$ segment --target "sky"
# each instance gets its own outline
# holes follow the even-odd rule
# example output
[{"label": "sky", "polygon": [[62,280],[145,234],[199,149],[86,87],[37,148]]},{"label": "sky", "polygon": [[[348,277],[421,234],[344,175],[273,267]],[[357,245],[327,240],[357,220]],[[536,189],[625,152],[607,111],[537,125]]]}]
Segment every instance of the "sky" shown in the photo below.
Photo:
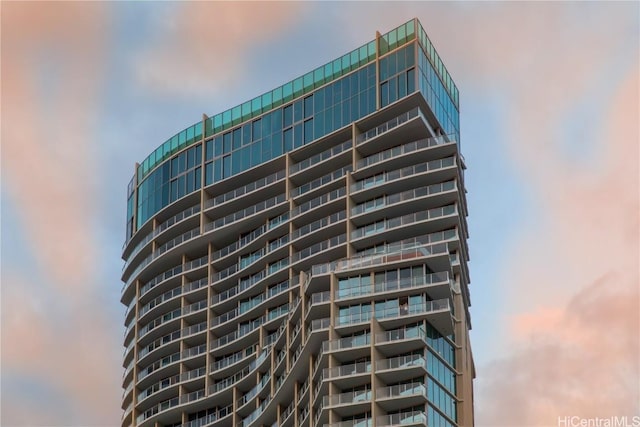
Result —
[{"label": "sky", "polygon": [[465,176],[469,209],[472,339],[477,374],[474,393],[477,426],[556,426],[565,415],[585,418],[640,415],[640,192],[639,157],[640,2],[409,2],[289,3],[135,2],[1,2],[0,7],[1,306],[0,426],[120,426],[124,306],[120,304],[121,253],[125,230],[126,188],[136,165],[165,140],[207,115],[216,114],[291,80],[373,39],[377,30],[384,33],[414,17],[419,18],[460,90],[462,150],[468,166]]}]

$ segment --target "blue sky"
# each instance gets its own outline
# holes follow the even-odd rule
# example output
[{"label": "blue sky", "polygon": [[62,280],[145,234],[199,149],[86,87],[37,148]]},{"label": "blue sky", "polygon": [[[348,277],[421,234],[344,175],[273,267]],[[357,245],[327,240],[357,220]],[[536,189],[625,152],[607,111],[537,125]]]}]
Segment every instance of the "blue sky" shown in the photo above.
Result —
[{"label": "blue sky", "polygon": [[[414,17],[419,17],[461,91],[462,150],[466,159],[471,259],[473,347],[478,373],[475,396],[479,425],[555,425],[558,415],[604,416],[638,414],[640,398],[638,338],[638,85],[639,3],[385,3],[111,3],[2,3],[2,425],[119,425],[123,306],[119,305],[126,188],[136,163],[179,130],[273,88],[339,56]],[[602,366],[596,375],[587,375],[595,361]],[[591,393],[595,386],[602,391],[597,398]],[[584,315],[595,311],[601,319]]]}]

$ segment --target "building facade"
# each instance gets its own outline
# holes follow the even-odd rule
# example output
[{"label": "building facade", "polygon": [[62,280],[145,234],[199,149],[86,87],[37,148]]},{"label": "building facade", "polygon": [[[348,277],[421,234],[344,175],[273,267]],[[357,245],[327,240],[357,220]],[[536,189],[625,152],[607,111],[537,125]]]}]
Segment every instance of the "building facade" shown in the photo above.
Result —
[{"label": "building facade", "polygon": [[207,117],[169,139],[138,166],[128,189],[127,230],[124,250],[122,303],[126,306],[122,426],[333,426],[473,426],[473,379],[475,374],[469,339],[469,285],[464,163],[460,150],[457,89],[418,20],[414,19],[306,75],[213,117]]}]

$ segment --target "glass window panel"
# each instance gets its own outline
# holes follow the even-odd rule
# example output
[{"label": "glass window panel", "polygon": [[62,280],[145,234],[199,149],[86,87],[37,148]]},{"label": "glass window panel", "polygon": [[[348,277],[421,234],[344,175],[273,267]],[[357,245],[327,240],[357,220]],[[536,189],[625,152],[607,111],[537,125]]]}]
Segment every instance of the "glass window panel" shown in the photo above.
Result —
[{"label": "glass window panel", "polygon": [[234,150],[240,148],[242,145],[242,135],[241,128],[237,128],[233,130],[232,135],[232,145]]},{"label": "glass window panel", "polygon": [[213,119],[211,118],[209,118],[205,120],[205,136],[210,136],[214,133],[213,130]]},{"label": "glass window panel", "polygon": [[415,68],[413,68],[407,71],[407,93],[409,94],[414,92],[415,90]]},{"label": "glass window panel", "polygon": [[324,91],[325,90],[321,89],[320,90],[316,92],[315,96],[313,97],[314,103],[314,110],[315,112],[319,112],[323,110],[325,106],[325,96]]},{"label": "glass window panel", "polygon": [[323,75],[324,73],[324,79],[327,81],[331,79],[333,74],[333,68],[332,63],[329,63],[324,66],[324,70]]},{"label": "glass window panel", "polygon": [[291,105],[287,105],[283,110],[283,114],[284,128],[286,128],[292,125],[293,123],[293,106]]},{"label": "glass window panel", "polygon": [[297,100],[293,105],[294,117],[294,123],[301,121],[303,117],[303,104],[301,100]]},{"label": "glass window panel", "polygon": [[223,146],[222,137],[219,135],[212,140],[213,142],[213,156],[216,157],[221,155],[223,151]]},{"label": "glass window panel", "polygon": [[403,26],[400,26],[397,30],[397,34],[398,40],[401,44],[403,42],[406,37],[406,28],[404,24]]},{"label": "glass window panel", "polygon": [[368,57],[367,51],[367,47],[366,45],[359,48],[358,55],[359,60],[358,63],[361,64],[365,63]]},{"label": "glass window panel", "polygon": [[262,145],[261,141],[260,141],[253,143],[251,146],[251,162],[253,166],[254,166],[262,162]]},{"label": "glass window panel", "polygon": [[303,80],[304,92],[309,91],[313,89],[313,80],[314,80],[313,76],[313,72],[309,72],[303,76]]},{"label": "glass window panel", "polygon": [[251,103],[252,102],[248,101],[244,103],[243,103],[241,107],[241,115],[243,120],[244,120],[250,116],[251,112]]},{"label": "glass window panel", "polygon": [[232,148],[232,136],[231,132],[228,132],[223,135],[223,153],[227,153],[231,152]]},{"label": "glass window panel", "polygon": [[401,74],[397,76],[398,93],[398,97],[401,98],[405,97],[407,94],[407,80],[406,73],[401,73]]},{"label": "glass window panel", "polygon": [[293,148],[293,128],[288,128],[290,129],[285,130],[283,134],[284,149],[286,153],[287,152],[291,151]]},{"label": "glass window panel", "polygon": [[193,149],[189,149],[186,153],[187,153],[187,163],[186,168],[187,170],[192,168],[194,165],[195,156],[194,155],[195,153]]},{"label": "glass window panel", "polygon": [[403,50],[396,55],[397,67],[397,71],[399,72],[405,70],[406,67],[407,69],[406,60],[406,53],[404,52],[411,50],[410,48],[404,48]]},{"label": "glass window panel", "polygon": [[343,74],[342,69],[342,62],[340,58],[337,59],[332,62],[333,73],[333,77],[339,76]]},{"label": "glass window panel", "polygon": [[271,114],[267,114],[261,117],[262,124],[262,135],[265,136],[270,135],[272,132],[272,122],[271,118],[272,118]]},{"label": "glass window panel", "polygon": [[313,75],[314,87],[317,87],[324,83],[324,69],[325,68],[321,67],[314,70]]},{"label": "glass window panel", "polygon": [[251,110],[250,117],[254,117],[262,112],[262,107],[261,98],[257,97],[251,100]]},{"label": "glass window panel", "polygon": [[304,118],[312,117],[313,113],[314,102],[314,97],[315,96],[311,95],[304,98]]},{"label": "glass window panel", "polygon": [[398,99],[397,90],[397,82],[396,78],[393,78],[388,81],[389,86],[389,103],[396,101]]},{"label": "glass window panel", "polygon": [[294,148],[298,148],[302,145],[303,139],[302,125],[303,124],[299,123],[298,124],[294,126]]},{"label": "glass window panel", "polygon": [[351,52],[350,57],[350,67],[351,69],[355,69],[357,66],[359,62],[359,55],[358,50],[355,50]]},{"label": "glass window panel", "polygon": [[242,115],[241,114],[241,107],[239,106],[237,106],[232,109],[232,123],[235,124],[239,123],[241,120]]},{"label": "glass window panel", "polygon": [[194,178],[194,173],[193,171],[186,173],[186,194],[189,194],[194,191],[195,187]]},{"label": "glass window panel", "polygon": [[213,162],[210,162],[205,165],[205,185],[209,185],[213,183]]},{"label": "glass window panel", "polygon": [[247,123],[242,126],[242,144],[243,146],[249,144],[251,141],[251,123]]},{"label": "glass window panel", "polygon": [[380,81],[384,81],[388,79],[389,74],[388,73],[388,67],[389,57],[385,57],[380,59],[379,63]]},{"label": "glass window panel", "polygon": [[231,110],[227,110],[222,113],[222,125],[223,129],[224,129],[228,128],[231,122]]},{"label": "glass window panel", "polygon": [[282,109],[277,109],[273,111],[272,111],[271,115],[272,119],[271,118],[272,128],[272,132],[280,131],[282,128]]},{"label": "glass window panel", "polygon": [[271,137],[266,137],[265,141],[271,148],[271,157],[269,158],[275,158],[283,154],[282,147],[282,145],[280,141],[273,140]]},{"label": "glass window panel", "polygon": [[389,104],[389,87],[388,82],[386,82],[380,85],[381,99],[381,106],[383,107]]},{"label": "glass window panel", "polygon": [[304,142],[305,144],[310,143],[313,139],[313,118],[310,119],[305,121],[304,124]]},{"label": "glass window panel", "polygon": [[194,161],[195,165],[201,164],[202,162],[202,146],[203,145],[199,144],[195,147],[195,159]]},{"label": "glass window panel", "polygon": [[314,115],[314,136],[313,134],[314,139],[315,139],[319,138],[325,134],[325,127],[324,118],[326,116],[322,113]]},{"label": "glass window panel", "polygon": [[231,164],[231,155],[227,155],[223,157],[223,168],[222,166],[223,172],[223,177],[225,178],[230,177],[232,173]]},{"label": "glass window panel", "polygon": [[280,88],[277,88],[272,91],[273,95],[273,106],[275,107],[281,105],[283,98],[283,92],[282,87],[278,87]]},{"label": "glass window panel", "polygon": [[293,93],[294,97],[297,97],[301,95],[303,91],[303,80],[301,76],[293,81]]},{"label": "glass window panel", "polygon": [[344,74],[350,70],[350,58],[349,54],[346,54],[342,56],[341,60],[341,64],[342,74]]},{"label": "glass window panel", "polygon": [[272,106],[272,92],[268,92],[264,94],[263,94],[261,98],[262,107],[263,111],[265,111],[269,110]]},{"label": "glass window panel", "polygon": [[254,141],[260,139],[262,136],[262,126],[261,119],[258,119],[252,122],[252,133],[253,139]]},{"label": "glass window panel", "polygon": [[287,101],[292,99],[293,95],[293,84],[294,83],[290,82],[283,86],[283,101]]}]

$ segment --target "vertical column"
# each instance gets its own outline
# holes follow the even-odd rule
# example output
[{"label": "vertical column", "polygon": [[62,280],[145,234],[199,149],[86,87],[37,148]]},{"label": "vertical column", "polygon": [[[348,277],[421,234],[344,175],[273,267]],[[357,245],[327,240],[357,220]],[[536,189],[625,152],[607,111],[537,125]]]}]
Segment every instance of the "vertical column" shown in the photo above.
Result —
[{"label": "vertical column", "polygon": [[202,116],[202,137],[200,143],[202,147],[201,152],[201,160],[200,158],[201,166],[200,202],[200,232],[202,235],[205,231],[204,227],[205,225],[204,205],[205,201],[205,192],[204,190],[206,181],[205,179],[206,175],[205,166],[206,152],[205,154],[206,148],[204,140],[205,138],[205,123],[209,116],[203,113]]},{"label": "vertical column", "polygon": [[376,72],[376,82],[375,86],[376,94],[376,110],[379,110],[381,108],[380,89],[380,45],[381,35],[379,31],[376,31],[376,38],[375,36],[376,44],[375,42],[376,50],[375,64]]},{"label": "vertical column", "polygon": [[207,283],[206,287],[207,291],[206,295],[207,301],[206,319],[207,325],[205,355],[205,396],[209,396],[209,390],[211,383],[210,374],[212,373],[211,369],[212,363],[210,351],[211,349],[211,338],[212,330],[211,332],[213,314],[212,313],[211,305],[213,297],[213,292],[211,284],[213,255],[213,246],[211,242],[208,242],[208,249],[207,278],[206,276]]}]

